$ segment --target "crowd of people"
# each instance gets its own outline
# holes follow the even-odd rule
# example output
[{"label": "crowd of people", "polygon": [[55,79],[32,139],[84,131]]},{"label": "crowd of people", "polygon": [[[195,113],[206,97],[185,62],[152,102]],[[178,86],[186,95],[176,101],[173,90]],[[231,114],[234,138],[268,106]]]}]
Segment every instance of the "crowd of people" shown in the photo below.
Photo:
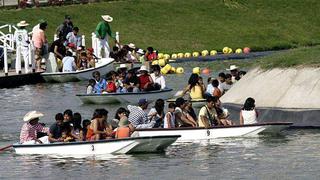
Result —
[{"label": "crowd of people", "polygon": [[[129,137],[135,129],[148,128],[169,128],[192,127],[203,127],[208,128],[216,126],[228,126],[234,123],[227,119],[229,114],[224,111],[218,97],[212,96],[208,96],[206,100],[206,104],[201,108],[197,116],[192,106],[192,102],[188,101],[181,97],[176,99],[174,103],[167,103],[167,111],[165,111],[165,101],[162,99],[157,99],[152,108],[147,112],[149,104],[148,99],[140,99],[137,105],[128,105],[127,108],[121,107],[116,111],[114,119],[108,121],[108,111],[105,109],[96,109],[93,114],[91,119],[82,120],[82,116],[79,112],[74,113],[69,109],[55,115],[55,122],[49,128],[39,122],[39,118],[43,116],[41,112],[33,111],[26,114],[23,119],[25,123],[22,127],[20,135],[20,143],[24,144],[47,143],[63,142],[82,141],[91,141],[116,138],[124,138]],[[257,123],[258,114],[255,108],[255,100],[249,97],[245,102],[240,114],[240,125],[247,124]]]},{"label": "crowd of people", "polygon": [[160,66],[156,65],[151,66],[151,75],[145,65],[141,66],[137,73],[134,68],[129,70],[128,69],[125,64],[121,64],[117,71],[111,71],[107,73],[105,78],[101,77],[100,71],[95,71],[92,75],[93,79],[90,79],[87,88],[87,94],[92,94],[115,93],[138,92],[143,91],[149,91],[165,89],[166,88],[166,84],[164,76],[160,72]]}]

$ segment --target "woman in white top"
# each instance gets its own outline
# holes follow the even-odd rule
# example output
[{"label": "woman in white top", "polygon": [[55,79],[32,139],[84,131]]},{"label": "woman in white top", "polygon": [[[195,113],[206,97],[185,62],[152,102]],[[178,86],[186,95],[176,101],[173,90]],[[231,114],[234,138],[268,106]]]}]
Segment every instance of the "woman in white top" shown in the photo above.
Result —
[{"label": "woman in white top", "polygon": [[156,122],[154,126],[152,127],[154,128],[158,128],[163,127],[164,111],[164,105],[165,103],[163,99],[157,99],[155,103],[155,106],[149,110],[148,117],[150,121],[154,121]]},{"label": "woman in white top", "polygon": [[252,124],[257,123],[258,114],[255,108],[255,100],[253,98],[249,97],[250,98],[247,98],[242,109],[240,113],[240,125],[248,124]]}]

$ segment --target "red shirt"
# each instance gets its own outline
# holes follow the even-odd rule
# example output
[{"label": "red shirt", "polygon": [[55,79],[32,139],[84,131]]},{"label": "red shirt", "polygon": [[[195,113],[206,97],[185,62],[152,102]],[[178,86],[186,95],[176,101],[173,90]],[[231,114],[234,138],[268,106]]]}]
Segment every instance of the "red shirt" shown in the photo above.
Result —
[{"label": "red shirt", "polygon": [[144,87],[146,84],[151,82],[150,78],[151,78],[149,74],[144,74],[146,75],[140,75],[139,78],[140,85],[140,89],[144,89]]},{"label": "red shirt", "polygon": [[106,91],[110,93],[116,92],[116,84],[113,82],[108,82],[107,84]]},{"label": "red shirt", "polygon": [[157,53],[155,52],[151,52],[153,53],[148,54],[150,53],[146,54],[146,56],[148,61],[151,61],[157,59]]}]

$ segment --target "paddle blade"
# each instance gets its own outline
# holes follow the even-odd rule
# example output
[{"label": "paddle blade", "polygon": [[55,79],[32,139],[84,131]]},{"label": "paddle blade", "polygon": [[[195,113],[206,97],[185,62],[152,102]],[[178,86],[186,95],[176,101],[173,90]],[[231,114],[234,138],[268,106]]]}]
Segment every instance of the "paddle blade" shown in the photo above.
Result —
[{"label": "paddle blade", "polygon": [[179,91],[177,91],[174,96],[176,96],[174,97],[182,96],[183,91],[181,90]]},{"label": "paddle blade", "polygon": [[12,147],[14,145],[10,145],[0,148],[0,152],[3,151],[4,151]]}]

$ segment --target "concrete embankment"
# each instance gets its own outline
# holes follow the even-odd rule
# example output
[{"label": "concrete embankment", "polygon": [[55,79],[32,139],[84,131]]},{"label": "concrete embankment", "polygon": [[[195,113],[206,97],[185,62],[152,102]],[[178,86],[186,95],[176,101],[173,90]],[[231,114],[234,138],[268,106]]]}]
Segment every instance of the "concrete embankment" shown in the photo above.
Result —
[{"label": "concrete embankment", "polygon": [[247,97],[253,97],[256,101],[256,106],[260,114],[259,119],[260,122],[267,121],[293,121],[295,126],[320,126],[320,68],[294,68],[282,69],[262,70],[257,68],[250,71],[225,94],[221,99],[225,106],[228,108],[232,115],[231,119],[238,120],[240,109]]}]

